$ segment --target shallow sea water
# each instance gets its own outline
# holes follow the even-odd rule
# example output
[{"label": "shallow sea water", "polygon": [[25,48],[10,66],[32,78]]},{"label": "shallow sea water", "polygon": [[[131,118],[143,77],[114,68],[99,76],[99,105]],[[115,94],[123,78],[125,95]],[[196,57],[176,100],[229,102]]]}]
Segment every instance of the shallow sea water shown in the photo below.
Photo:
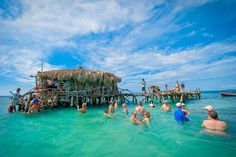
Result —
[{"label": "shallow sea water", "polygon": [[[232,97],[224,98],[219,95],[219,92],[202,92],[202,100],[196,100],[188,101],[186,107],[192,112],[189,116],[190,122],[181,126],[176,123],[173,116],[173,112],[165,113],[160,110],[161,104],[156,102],[156,108],[150,110],[147,104],[143,104],[151,114],[151,118],[150,129],[145,125],[135,125],[131,124],[128,117],[123,115],[121,107],[116,111],[116,115],[114,119],[105,118],[102,111],[109,105],[105,105],[94,107],[88,107],[86,114],[81,114],[74,108],[67,108],[53,109],[30,115],[19,113],[8,113],[7,108],[10,101],[8,97],[0,97],[0,157],[13,157],[17,156],[32,157],[55,156],[82,157],[149,157],[190,156],[210,156],[236,156],[236,97]],[[229,129],[224,133],[210,132],[201,128],[201,122],[208,117],[203,108],[204,104],[209,104],[214,106],[219,114],[219,118],[227,122]],[[128,104],[128,108],[130,112],[134,109],[136,104]],[[171,104],[173,108],[175,104]]]}]

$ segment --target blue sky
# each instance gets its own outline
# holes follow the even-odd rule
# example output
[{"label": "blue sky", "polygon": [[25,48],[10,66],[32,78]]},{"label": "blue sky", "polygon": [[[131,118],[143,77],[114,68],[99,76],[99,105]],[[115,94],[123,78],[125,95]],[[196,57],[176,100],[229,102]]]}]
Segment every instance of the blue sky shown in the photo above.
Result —
[{"label": "blue sky", "polygon": [[121,77],[123,82],[118,85],[123,88],[128,88],[135,92],[140,91],[140,81],[142,78],[146,79],[148,85],[158,84],[163,88],[164,83],[168,83],[170,87],[174,85],[175,80],[183,81],[190,90],[198,86],[203,90],[213,90],[236,89],[236,1],[232,0],[183,0],[175,1],[153,0],[103,0],[99,1],[89,0],[53,0],[0,0],[0,95],[8,95],[9,90],[13,90],[17,87],[21,87],[25,91],[31,88],[34,84],[34,80],[28,76],[36,74],[40,69],[43,60],[45,70],[76,68],[82,66],[86,69],[97,69],[112,72]]}]

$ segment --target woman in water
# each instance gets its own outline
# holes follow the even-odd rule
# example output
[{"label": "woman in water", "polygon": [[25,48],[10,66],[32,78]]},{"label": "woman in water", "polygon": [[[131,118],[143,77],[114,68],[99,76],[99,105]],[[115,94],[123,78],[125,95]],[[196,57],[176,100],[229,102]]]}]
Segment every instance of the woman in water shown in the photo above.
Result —
[{"label": "woman in water", "polygon": [[171,111],[171,107],[167,102],[166,100],[165,100],[161,107],[161,110],[166,111]]},{"label": "woman in water", "polygon": [[154,104],[153,100],[151,100],[149,105],[151,109],[152,108],[155,108],[155,104]]},{"label": "woman in water", "polygon": [[118,100],[115,100],[114,108],[117,109],[118,107]]},{"label": "woman in water", "polygon": [[147,124],[148,127],[150,127],[150,113],[149,112],[145,112],[144,115],[144,117],[143,122]]},{"label": "woman in water", "polygon": [[128,113],[128,109],[126,105],[126,103],[125,103],[122,105],[123,109],[123,113],[127,115]]},{"label": "woman in water", "polygon": [[132,114],[130,118],[130,121],[135,124],[141,124],[143,122],[137,118],[136,115],[138,115],[134,112],[132,112]]},{"label": "woman in water", "polygon": [[81,108],[79,108],[79,104],[77,107],[79,112],[80,111],[81,113],[85,113],[86,111],[86,107],[87,109],[86,103],[83,103]]},{"label": "woman in water", "polygon": [[114,112],[113,103],[114,102],[110,101],[109,108],[109,112],[112,113]]}]

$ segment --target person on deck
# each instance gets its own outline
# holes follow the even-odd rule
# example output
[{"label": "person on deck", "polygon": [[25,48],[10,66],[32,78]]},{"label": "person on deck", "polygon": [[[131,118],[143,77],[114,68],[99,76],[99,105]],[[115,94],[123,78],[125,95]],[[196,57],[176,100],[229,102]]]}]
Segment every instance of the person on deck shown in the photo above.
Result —
[{"label": "person on deck", "polygon": [[213,110],[209,112],[209,118],[208,120],[204,120],[202,124],[202,127],[204,127],[211,130],[223,131],[227,129],[227,125],[224,121],[220,121],[218,118],[218,115],[216,111]]},{"label": "person on deck", "polygon": [[184,92],[185,90],[185,86],[183,82],[181,84],[181,92]]},{"label": "person on deck", "polygon": [[142,85],[141,83],[142,91],[142,93],[143,91],[145,95],[146,93],[146,82],[143,78],[142,80]]},{"label": "person on deck", "polygon": [[172,110],[171,107],[165,99],[164,102],[161,107],[161,110],[166,111],[171,111]]},{"label": "person on deck", "polygon": [[16,111],[16,105],[18,105],[18,102],[20,98],[21,97],[20,92],[21,89],[19,88],[18,87],[14,93],[13,91],[12,98],[12,107],[13,111],[17,112]]},{"label": "person on deck", "polygon": [[180,124],[182,125],[185,123],[183,122],[188,122],[189,120],[185,115],[183,111],[182,112],[183,105],[182,107],[182,103],[178,102],[177,104],[176,102],[176,109],[174,113],[175,120]]}]

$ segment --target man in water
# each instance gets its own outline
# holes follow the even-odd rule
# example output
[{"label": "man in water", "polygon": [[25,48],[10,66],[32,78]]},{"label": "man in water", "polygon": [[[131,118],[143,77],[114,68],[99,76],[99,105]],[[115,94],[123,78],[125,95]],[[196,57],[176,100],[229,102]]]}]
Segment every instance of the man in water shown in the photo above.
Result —
[{"label": "man in water", "polygon": [[203,107],[208,114],[208,119],[210,119],[209,113],[212,111],[214,111],[214,108],[210,105],[206,105],[208,106]]},{"label": "man in water", "polygon": [[176,102],[176,109],[174,113],[175,119],[178,123],[183,125],[185,121],[186,122],[190,120],[187,118],[182,110],[183,108],[182,103],[178,102],[177,104]]},{"label": "man in water", "polygon": [[142,81],[142,85],[141,83],[142,89],[142,93],[143,91],[146,95],[146,82],[143,78]]},{"label": "man in water", "polygon": [[137,115],[137,118],[141,120],[143,119],[144,115],[144,114],[146,111],[146,109],[142,106],[142,102],[140,101],[139,100],[137,107],[135,109],[134,113],[138,114]]},{"label": "man in water", "polygon": [[227,124],[225,122],[221,121],[218,119],[218,115],[217,112],[212,110],[212,111],[209,112],[209,118],[208,120],[204,120],[202,124],[202,127],[204,127],[208,129],[214,130],[223,131],[226,129],[227,129]]}]

